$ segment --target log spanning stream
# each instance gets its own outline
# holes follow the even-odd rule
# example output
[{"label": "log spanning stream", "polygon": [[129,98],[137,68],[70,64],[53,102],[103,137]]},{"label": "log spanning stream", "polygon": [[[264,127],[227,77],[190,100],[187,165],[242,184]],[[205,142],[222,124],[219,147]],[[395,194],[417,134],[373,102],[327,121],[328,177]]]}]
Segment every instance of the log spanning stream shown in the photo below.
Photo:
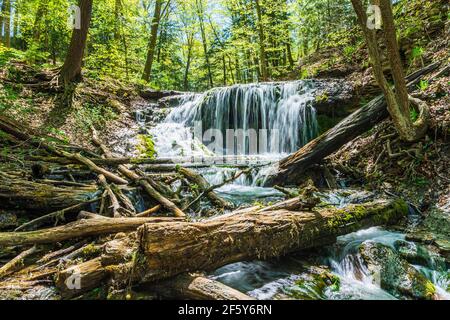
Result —
[{"label": "log spanning stream", "polygon": [[[276,261],[236,263],[220,268],[209,276],[258,299],[377,299],[424,298],[429,293],[444,299],[450,298],[446,290],[450,284],[445,261],[413,243],[405,240],[405,234],[385,230],[381,228],[372,228],[338,238],[336,245],[313,252],[308,257],[292,255]],[[318,135],[317,115],[312,103],[316,97],[315,86],[306,80],[297,82],[252,84],[213,89],[203,94],[192,94],[181,97],[163,122],[145,128],[153,138],[158,157],[193,157],[195,163],[209,157],[240,156],[248,164],[258,166],[262,161],[273,162],[296,151]],[[283,198],[283,194],[274,189],[256,186],[264,176],[264,169],[251,175],[244,176],[216,190],[222,197],[236,204],[276,201]],[[322,201],[340,207],[350,204],[373,200],[376,196],[363,191],[349,190],[342,185],[343,189],[322,193]],[[225,163],[218,167],[214,163],[205,168],[197,169],[212,185],[216,185],[233,175],[237,171],[235,163]],[[403,263],[401,256],[421,251],[423,255],[409,264]],[[431,293],[414,291],[411,287],[426,287],[430,282],[437,288]]]}]

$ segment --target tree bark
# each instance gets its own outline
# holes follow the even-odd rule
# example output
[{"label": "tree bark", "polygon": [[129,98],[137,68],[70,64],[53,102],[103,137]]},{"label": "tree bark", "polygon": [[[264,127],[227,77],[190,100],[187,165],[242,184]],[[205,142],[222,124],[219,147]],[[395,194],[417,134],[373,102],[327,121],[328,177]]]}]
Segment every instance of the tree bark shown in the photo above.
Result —
[{"label": "tree bark", "polygon": [[367,227],[394,222],[407,215],[408,208],[404,200],[391,200],[357,205],[351,205],[344,209],[324,209],[317,212],[297,212],[284,210],[268,211],[254,211],[222,216],[202,222],[186,223],[146,224],[138,229],[139,253],[144,259],[142,263],[143,270],[139,277],[147,281],[151,281],[176,275],[187,271],[208,270],[213,270],[228,264],[241,261],[277,257],[295,251],[302,250],[333,243],[337,236],[349,233]]},{"label": "tree bark", "polygon": [[[349,206],[343,209],[325,209],[315,212],[300,212],[284,210],[266,211],[256,208],[250,208],[200,222],[186,222],[148,223],[140,227],[137,234],[138,244],[134,243],[134,234],[126,245],[127,238],[106,243],[105,248],[110,248],[99,258],[86,262],[74,267],[82,271],[82,287],[77,291],[67,290],[65,283],[67,278],[73,273],[73,267],[59,272],[57,283],[59,289],[70,296],[78,295],[92,288],[100,286],[102,281],[112,276],[117,283],[146,283],[166,279],[189,272],[214,270],[222,266],[235,262],[278,257],[296,251],[308,249],[333,243],[337,237],[363,228],[392,223],[407,215],[408,211],[407,204],[402,200],[381,200],[376,202]],[[87,287],[83,286],[84,279],[96,278],[97,282],[85,281]],[[139,246],[132,260],[129,252],[135,250],[135,245]]]},{"label": "tree bark", "polygon": [[79,3],[81,15],[81,29],[73,29],[71,41],[68,50],[60,75],[60,83],[67,85],[71,82],[77,80],[81,75],[83,58],[87,40],[91,17],[93,0],[79,0]]},{"label": "tree bark", "polygon": [[153,18],[152,20],[151,31],[147,52],[146,61],[143,74],[142,79],[150,83],[151,78],[151,74],[152,68],[155,52],[158,34],[159,27],[161,16],[163,0],[156,0]]},{"label": "tree bark", "polygon": [[267,81],[269,77],[268,69],[266,52],[265,49],[265,40],[262,17],[262,12],[259,0],[255,0],[255,2],[258,24],[259,48],[260,48],[259,53],[260,62],[261,68],[261,76],[263,81]]},{"label": "tree bark", "polygon": [[54,243],[70,239],[101,235],[135,230],[140,226],[146,223],[153,222],[157,223],[173,221],[184,221],[184,218],[151,217],[139,218],[105,218],[101,219],[85,219],[54,228],[25,232],[8,232],[0,233],[0,246],[8,246],[49,243]]},{"label": "tree bark", "polygon": [[10,29],[11,27],[11,0],[4,0],[5,5],[4,18],[3,16],[4,22],[4,32],[5,46],[10,49],[11,45]]},{"label": "tree bark", "polygon": [[398,47],[395,27],[392,10],[392,5],[390,0],[371,1],[375,4],[379,4],[383,21],[384,29],[384,42],[387,48],[389,62],[394,80],[395,92],[390,86],[384,74],[381,56],[376,30],[367,28],[367,15],[360,0],[351,0],[367,43],[375,77],[385,96],[387,103],[387,108],[395,126],[400,135],[403,140],[411,142],[417,141],[423,137],[428,129],[429,115],[428,107],[423,102],[415,106],[420,112],[418,119],[413,122],[410,115],[410,107],[411,105],[406,84]]},{"label": "tree bark", "polygon": [[[386,101],[383,96],[379,96],[362,108],[353,113],[327,132],[310,142],[295,153],[283,159],[272,167],[275,169],[265,178],[263,184],[267,186],[280,185],[295,185],[299,183],[306,170],[326,157],[336,151],[345,144],[372,128],[377,123],[385,119],[389,114],[386,108]],[[435,70],[439,65],[439,63],[434,63],[406,77],[407,78],[409,90],[413,89],[418,79],[423,75]]]}]

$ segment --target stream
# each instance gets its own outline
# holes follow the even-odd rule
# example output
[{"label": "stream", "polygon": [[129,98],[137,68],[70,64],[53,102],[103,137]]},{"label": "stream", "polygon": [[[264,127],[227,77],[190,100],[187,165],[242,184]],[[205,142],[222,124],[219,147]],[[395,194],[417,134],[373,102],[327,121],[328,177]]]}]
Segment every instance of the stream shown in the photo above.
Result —
[{"label": "stream", "polygon": [[[296,82],[252,84],[213,89],[203,94],[191,94],[179,99],[179,104],[171,110],[163,121],[155,126],[144,126],[145,131],[152,136],[158,157],[192,157],[193,162],[202,162],[213,156],[241,156],[243,162],[223,163],[205,168],[197,169],[213,186],[232,176],[239,170],[235,165],[241,164],[258,167],[251,174],[242,176],[235,181],[216,190],[222,197],[238,206],[272,202],[284,199],[284,195],[276,189],[259,187],[267,169],[258,166],[261,161],[274,162],[295,151],[317,136],[319,131],[316,112],[311,103],[315,98],[315,86],[306,80]],[[448,265],[443,258],[423,246],[406,240],[404,233],[377,227],[339,237],[334,245],[301,254],[294,254],[272,261],[241,262],[222,267],[208,276],[258,299],[361,299],[376,300],[422,298],[415,288],[423,286],[426,290],[431,282],[435,288],[432,293],[436,299],[450,299],[450,276]],[[334,206],[343,207],[352,203],[360,203],[374,199],[377,195],[363,190],[343,188],[339,190],[323,191],[320,196],[323,202]],[[410,227],[420,222],[420,217],[411,209],[409,220]],[[382,252],[378,256],[372,252]]]}]

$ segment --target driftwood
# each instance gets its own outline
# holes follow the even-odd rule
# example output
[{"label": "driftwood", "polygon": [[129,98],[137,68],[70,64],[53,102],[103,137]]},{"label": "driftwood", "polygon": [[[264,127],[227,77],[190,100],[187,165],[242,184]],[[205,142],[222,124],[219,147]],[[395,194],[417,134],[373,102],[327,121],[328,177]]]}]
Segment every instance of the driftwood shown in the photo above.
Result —
[{"label": "driftwood", "polygon": [[[126,177],[142,187],[151,197],[163,206],[172,212],[173,212],[176,217],[185,217],[184,212],[176,206],[173,202],[166,198],[162,195],[145,179],[129,169],[124,165],[119,165],[118,170]],[[112,155],[111,153],[105,145],[101,143],[96,134],[95,130],[92,130],[93,136],[92,141],[101,148],[103,152],[107,157],[111,157]]]},{"label": "driftwood", "polygon": [[192,183],[198,186],[201,192],[205,194],[211,201],[214,204],[221,208],[231,208],[234,206],[222,198],[213,191],[210,185],[205,178],[196,172],[192,170],[185,168],[181,167],[178,171],[180,173],[188,179]]},{"label": "driftwood", "polygon": [[103,219],[90,219],[82,220],[70,223],[63,226],[35,231],[23,232],[8,232],[0,233],[0,246],[15,245],[22,245],[48,243],[54,243],[70,239],[114,233],[132,231],[146,223],[152,222],[157,223],[173,221],[184,221],[184,219],[176,218],[156,217],[134,218],[108,218],[104,217]]},{"label": "driftwood", "polygon": [[96,191],[95,186],[79,187],[57,187],[52,185],[19,179],[6,178],[5,176],[0,175],[0,201],[3,208],[21,208],[19,209],[41,212],[58,211],[85,202],[90,196],[90,194]]},{"label": "driftwood", "polygon": [[85,207],[89,204],[94,203],[99,201],[100,199],[96,198],[64,209],[51,213],[47,214],[35,219],[21,225],[14,230],[16,232],[21,231],[26,229],[29,230],[33,228],[37,227],[47,222],[52,219],[64,219],[66,213],[70,213],[77,212]]},{"label": "driftwood", "polygon": [[[104,246],[115,248],[93,261],[89,261],[59,272],[57,286],[65,296],[75,296],[100,285],[102,281],[112,276],[117,283],[123,281],[128,285],[130,281],[134,283],[151,282],[168,278],[189,272],[205,270],[213,270],[227,264],[242,261],[278,257],[292,252],[333,243],[337,236],[345,234],[367,227],[392,223],[407,215],[408,208],[404,200],[382,200],[361,205],[352,205],[342,209],[331,208],[310,212],[299,212],[284,210],[261,212],[260,210],[240,211],[200,222],[185,222],[147,223],[138,229],[137,240],[138,249],[133,259],[127,258],[131,249],[130,244],[124,245],[124,239],[111,241],[115,244]],[[73,273],[73,267],[83,271],[81,277],[82,285],[78,290],[68,290],[66,284]],[[95,284],[84,279],[102,279]],[[87,287],[82,286],[85,282]]]},{"label": "driftwood", "polygon": [[12,273],[16,272],[22,268],[24,267],[24,260],[28,257],[35,253],[37,251],[37,247],[33,245],[33,247],[24,251],[7,263],[0,268],[0,279]]},{"label": "driftwood", "polygon": [[193,274],[184,274],[176,277],[149,285],[149,286],[145,288],[163,298],[174,299],[214,300],[253,300],[255,299],[239,291],[225,285],[217,281],[201,276]]},{"label": "driftwood", "polygon": [[[310,142],[295,153],[283,159],[278,163],[274,165],[274,169],[267,177],[264,182],[265,186],[282,185],[295,185],[300,182],[306,170],[340,148],[345,144],[349,142],[363,133],[368,131],[376,124],[388,117],[388,113],[384,96],[380,95],[365,106],[353,113],[327,132]],[[440,63],[434,63],[412,74],[407,77],[409,91],[413,88],[420,77],[437,69]]]}]

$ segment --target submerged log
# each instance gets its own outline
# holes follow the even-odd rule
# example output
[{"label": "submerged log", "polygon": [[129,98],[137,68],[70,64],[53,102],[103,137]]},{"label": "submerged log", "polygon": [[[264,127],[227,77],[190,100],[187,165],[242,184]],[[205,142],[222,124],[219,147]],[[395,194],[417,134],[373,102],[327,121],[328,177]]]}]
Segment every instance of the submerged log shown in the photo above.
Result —
[{"label": "submerged log", "polygon": [[[282,185],[295,185],[299,183],[306,170],[340,148],[345,144],[371,129],[376,124],[388,117],[388,113],[384,96],[380,95],[365,106],[353,113],[327,132],[310,142],[295,153],[283,159],[278,163],[274,165],[274,169],[272,173],[268,175],[264,182],[265,186]],[[433,71],[439,66],[439,63],[434,63],[412,74],[407,77],[409,91],[413,89],[418,79],[423,75]]]}]

